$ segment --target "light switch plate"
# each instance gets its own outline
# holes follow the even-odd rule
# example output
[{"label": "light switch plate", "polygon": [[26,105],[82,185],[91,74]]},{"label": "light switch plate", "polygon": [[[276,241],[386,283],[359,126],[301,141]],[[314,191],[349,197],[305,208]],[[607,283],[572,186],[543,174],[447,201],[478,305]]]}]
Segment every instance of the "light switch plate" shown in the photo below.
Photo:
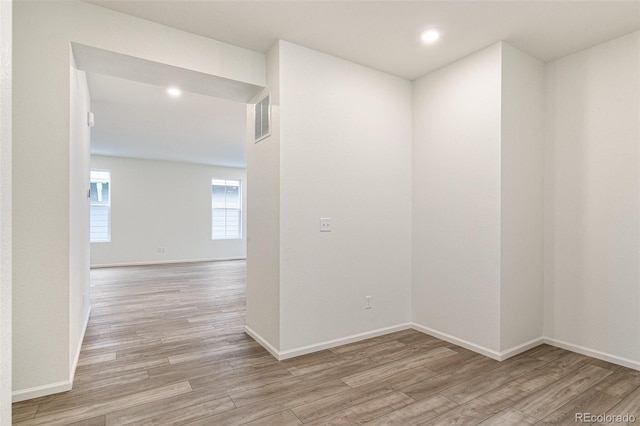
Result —
[{"label": "light switch plate", "polygon": [[372,309],[373,307],[373,296],[365,296],[365,309]]},{"label": "light switch plate", "polygon": [[332,230],[331,222],[331,218],[320,218],[320,232],[331,232]]}]

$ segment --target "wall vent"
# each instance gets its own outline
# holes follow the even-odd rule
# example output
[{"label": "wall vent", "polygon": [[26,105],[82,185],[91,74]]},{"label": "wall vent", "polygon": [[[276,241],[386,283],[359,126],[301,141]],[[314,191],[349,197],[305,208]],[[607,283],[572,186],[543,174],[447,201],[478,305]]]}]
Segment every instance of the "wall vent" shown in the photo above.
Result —
[{"label": "wall vent", "polygon": [[265,97],[255,104],[255,143],[270,136],[270,123],[271,119],[270,102],[270,95],[266,95]]}]

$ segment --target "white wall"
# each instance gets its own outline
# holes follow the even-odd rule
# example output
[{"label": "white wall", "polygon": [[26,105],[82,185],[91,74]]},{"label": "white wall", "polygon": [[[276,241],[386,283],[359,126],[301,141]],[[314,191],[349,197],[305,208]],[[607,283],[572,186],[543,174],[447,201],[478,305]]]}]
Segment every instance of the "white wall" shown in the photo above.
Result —
[{"label": "white wall", "polygon": [[613,357],[640,368],[640,333],[639,216],[640,70],[640,32],[605,43],[548,64],[546,71],[546,124],[545,265],[545,335],[574,349],[585,348]]},{"label": "white wall", "polygon": [[[242,214],[243,238],[237,239],[211,240],[211,178],[241,179],[243,206],[246,206],[246,173],[244,169],[162,161],[102,156],[91,156],[91,169],[109,170],[111,174],[111,242],[91,243],[91,266],[138,264],[246,258],[246,212]],[[166,253],[158,253],[158,247],[166,248]]]},{"label": "white wall", "polygon": [[413,322],[433,331],[454,337],[494,351],[500,351],[500,259],[501,89],[501,44],[496,44],[414,81],[413,107]]},{"label": "white wall", "polygon": [[[70,269],[70,228],[77,225],[70,223],[70,169],[83,166],[70,163],[69,129],[70,93],[69,65],[70,41],[141,58],[257,85],[264,85],[264,55],[177,30],[82,2],[19,2],[14,5],[13,22],[13,81],[14,93],[19,93],[13,104],[13,271],[14,290],[13,307],[13,393],[25,398],[67,389],[71,386],[69,313]],[[47,184],[48,191],[43,191],[43,181]]]},{"label": "white wall", "polygon": [[[13,391],[33,390],[45,384],[59,390],[60,386],[69,385],[69,199],[69,132],[70,118],[69,45],[59,45],[48,51],[47,46],[51,44],[42,34],[43,27],[33,27],[38,21],[37,3],[15,2],[14,7],[13,89],[16,96],[13,105],[13,349]],[[57,21],[52,17],[46,17],[49,22]]]},{"label": "white wall", "polygon": [[544,176],[544,63],[503,42],[502,46],[501,141],[501,289],[500,297],[501,351],[506,351],[542,336],[543,294]]},{"label": "white wall", "polygon": [[248,226],[247,259],[246,319],[247,331],[276,355],[280,346],[280,126],[279,73],[279,41],[267,53],[267,88],[252,102],[258,102],[268,91],[271,102],[271,136],[254,144],[254,105],[248,105],[247,136],[247,191],[249,195],[247,205]]},{"label": "white wall", "polygon": [[0,424],[11,424],[11,395],[12,373],[11,369],[12,331],[12,315],[11,296],[12,282],[11,261],[12,257],[11,204],[11,181],[12,163],[11,159],[12,127],[12,32],[12,0],[0,2]]},{"label": "white wall", "polygon": [[[280,104],[280,350],[286,353],[325,342],[408,323],[410,319],[411,247],[411,82],[290,43],[280,41]],[[319,233],[319,217],[332,217],[333,232]],[[366,295],[374,296],[374,309],[364,310]]]},{"label": "white wall", "polygon": [[69,367],[72,375],[78,359],[85,328],[88,321],[90,302],[89,295],[90,289],[89,266],[89,200],[87,196],[89,177],[90,139],[90,128],[87,122],[87,116],[90,106],[90,98],[86,74],[82,71],[77,70],[73,56],[70,56],[70,105],[69,178],[69,223],[69,325],[70,329],[69,348]]},{"label": "white wall", "polygon": [[413,320],[419,329],[502,360],[542,341],[543,269],[543,124],[544,64],[505,43],[498,43],[425,76],[414,83],[413,217]]}]

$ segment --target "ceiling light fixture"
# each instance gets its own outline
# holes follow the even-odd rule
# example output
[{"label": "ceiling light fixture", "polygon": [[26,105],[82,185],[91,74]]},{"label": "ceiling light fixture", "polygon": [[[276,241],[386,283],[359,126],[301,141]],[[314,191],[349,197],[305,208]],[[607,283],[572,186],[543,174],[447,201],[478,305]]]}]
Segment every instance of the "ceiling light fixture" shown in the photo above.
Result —
[{"label": "ceiling light fixture", "polygon": [[167,89],[167,93],[171,96],[173,97],[177,97],[181,95],[181,90],[175,87],[171,87]]},{"label": "ceiling light fixture", "polygon": [[438,31],[434,29],[430,29],[423,32],[420,37],[423,42],[428,43],[432,43],[439,39],[440,35]]}]

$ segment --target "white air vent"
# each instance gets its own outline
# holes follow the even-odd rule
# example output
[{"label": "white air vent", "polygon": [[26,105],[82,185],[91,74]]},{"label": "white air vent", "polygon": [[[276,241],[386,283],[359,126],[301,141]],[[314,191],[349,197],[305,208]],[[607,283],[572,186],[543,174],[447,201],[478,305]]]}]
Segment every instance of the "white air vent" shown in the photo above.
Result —
[{"label": "white air vent", "polygon": [[257,142],[269,136],[270,136],[270,95],[267,95],[261,100],[255,104],[255,142]]}]

